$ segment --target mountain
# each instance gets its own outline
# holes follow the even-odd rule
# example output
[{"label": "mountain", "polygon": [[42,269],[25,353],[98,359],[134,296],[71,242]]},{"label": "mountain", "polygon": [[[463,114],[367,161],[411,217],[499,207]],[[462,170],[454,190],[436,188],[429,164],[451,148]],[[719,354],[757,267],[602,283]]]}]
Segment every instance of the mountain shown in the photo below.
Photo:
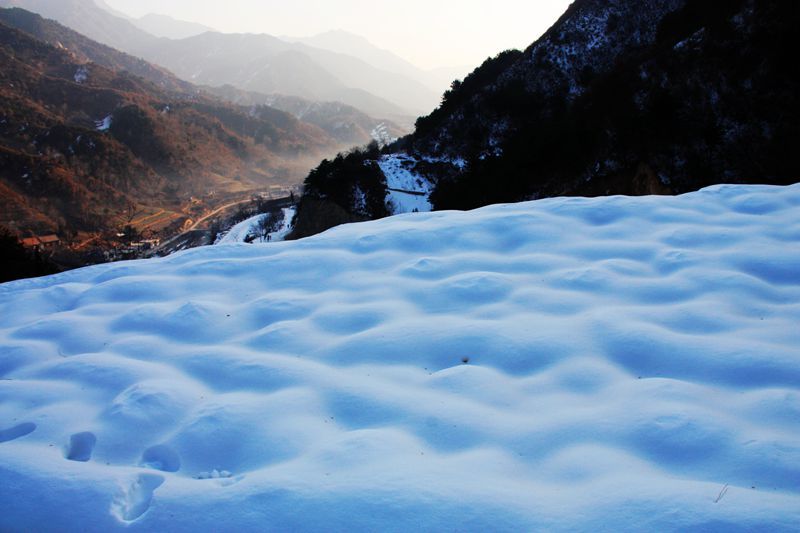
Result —
[{"label": "mountain", "polygon": [[363,37],[343,30],[333,30],[310,37],[302,38],[295,38],[287,37],[282,39],[292,42],[298,42],[316,48],[357,58],[373,66],[382,70],[417,78],[423,71],[419,68],[390,51],[379,48]]},{"label": "mountain", "polygon": [[159,38],[137,27],[134,20],[115,16],[91,0],[0,0],[0,7],[21,7],[56,20],[94,40],[166,68],[186,81],[210,86],[233,85],[240,89],[268,94],[275,93],[322,101],[338,101],[355,107],[372,116],[399,121],[426,112],[439,101],[440,92],[431,89],[421,82],[403,75],[378,69],[358,58],[312,47],[299,43],[289,43],[268,35],[206,33],[179,40]]},{"label": "mountain", "polygon": [[94,3],[99,7],[105,11],[117,17],[131,21],[135,19],[122,12],[113,8],[109,5],[103,0],[94,0]]},{"label": "mountain", "polygon": [[268,35],[225,34],[209,32],[179,40],[159,38],[141,29],[137,25],[159,34],[174,37],[184,34],[201,33],[201,28],[158,17],[147,17],[154,24],[148,28],[137,20],[115,16],[91,0],[0,0],[0,6],[19,6],[56,20],[93,39],[168,69],[186,81],[211,86],[233,85],[242,90],[270,94],[282,94],[317,101],[337,101],[357,108],[370,115],[403,123],[435,106],[442,91],[433,89],[422,80],[392,71],[382,70],[359,58],[298,43],[290,43]]},{"label": "mountain", "polygon": [[150,46],[157,38],[135,26],[130,20],[116,15],[102,8],[93,0],[0,0],[0,6],[5,8],[18,7],[38,14],[46,18],[56,20],[62,24],[95,41],[135,55],[137,50]]},{"label": "mountain", "polygon": [[150,81],[163,89],[185,93],[190,93],[197,90],[192,84],[182,81],[169,71],[138,58],[97,42],[53,21],[44,19],[40,16],[20,8],[0,9],[0,22],[23,31],[42,41],[68,52],[76,60],[82,63],[92,62],[112,70],[125,71]]},{"label": "mountain", "polygon": [[[736,0],[721,6],[697,0],[649,0],[645,2],[578,0],[542,38],[523,52],[509,50],[486,62],[446,93],[441,106],[431,114],[418,120],[415,132],[381,153],[352,154],[318,167],[306,180],[305,208],[300,205],[297,237],[344,221],[380,217],[398,210],[387,202],[402,174],[412,175],[417,187],[408,193],[426,195],[435,209],[468,209],[494,203],[563,195],[676,194],[716,183],[793,183],[800,175],[800,162],[794,155],[800,146],[800,110],[797,62],[790,59],[794,30],[800,21],[797,8],[790,1]],[[355,200],[368,191],[370,200],[367,205]]]},{"label": "mountain", "polygon": [[150,13],[140,18],[132,20],[134,25],[150,34],[160,37],[171,39],[182,39],[208,32],[216,32],[213,28],[199,24],[176,19],[166,15]]},{"label": "mountain", "polygon": [[257,106],[264,105],[290,113],[300,120],[318,126],[339,143],[350,147],[366,145],[373,140],[386,144],[408,133],[411,130],[387,120],[376,119],[367,115],[354,107],[338,102],[324,102],[308,100],[299,97],[276,94],[267,95],[241,90],[229,85],[219,87],[203,87],[206,91],[238,105],[249,106]]},{"label": "mountain", "polygon": [[800,187],[740,186],[717,186],[679,197],[557,198],[463,212],[429,213],[345,226],[302,242],[202,247],[163,259],[101,265],[44,278],[0,284],[0,502],[0,531],[40,532],[55,528],[90,533],[161,532],[439,532],[796,532],[800,519],[800,327]]},{"label": "mountain", "polygon": [[[212,190],[220,195],[297,182],[317,158],[342,148],[318,127],[297,120],[287,113],[264,106],[238,107],[207,96],[195,88],[182,93],[180,81],[159,84],[112,67],[139,63],[134,59],[90,41],[38,16],[13,10],[0,14],[0,112],[0,224],[20,232],[89,232],[118,227],[133,209],[157,207],[179,213],[191,196],[204,197]],[[14,21],[47,37],[63,39],[55,46],[6,24]],[[140,69],[158,81],[169,75],[152,66]],[[87,62],[87,56],[98,58],[101,63]]]},{"label": "mountain", "polygon": [[461,79],[471,71],[471,67],[445,67],[427,70],[418,67],[390,51],[379,48],[363,37],[341,30],[333,30],[310,37],[302,38],[283,37],[283,39],[292,42],[299,42],[317,48],[357,58],[382,71],[395,73],[415,80],[425,85],[438,95],[446,91],[454,80]]},{"label": "mountain", "polygon": [[300,44],[297,49],[310,57],[320,65],[348,85],[360,88],[400,105],[406,112],[417,116],[421,113],[425,112],[440,101],[441,92],[428,87],[422,82],[403,74],[374,67],[368,63],[356,57],[308,46]]},{"label": "mountain", "polygon": [[275,93],[322,101],[339,101],[358,108],[369,115],[384,118],[414,114],[430,108],[438,99],[438,95],[420,83],[397,74],[382,71],[356,58],[310,47],[302,44],[293,44],[265,34],[234,34],[206,33],[201,35],[178,41],[157,42],[140,51],[143,57],[170,70],[182,78],[200,84],[213,86],[232,85],[242,90],[270,94]]},{"label": "mountain", "polygon": [[425,85],[438,95],[443,93],[454,80],[463,78],[471,69],[467,67],[448,67],[426,70],[418,67],[390,51],[377,47],[364,37],[341,30],[333,30],[310,37],[302,38],[283,37],[283,39],[292,42],[299,42],[317,48],[357,58],[382,71],[395,73],[415,80]]}]

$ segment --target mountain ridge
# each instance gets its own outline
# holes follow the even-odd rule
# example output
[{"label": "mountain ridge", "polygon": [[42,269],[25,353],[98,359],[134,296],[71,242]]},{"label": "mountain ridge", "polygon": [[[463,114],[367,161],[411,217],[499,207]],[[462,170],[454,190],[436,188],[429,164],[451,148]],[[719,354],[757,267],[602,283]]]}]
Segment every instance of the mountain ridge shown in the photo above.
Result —
[{"label": "mountain ridge", "polygon": [[[234,84],[240,89],[265,93],[272,92],[326,101],[341,101],[375,117],[402,121],[427,111],[437,103],[440,93],[415,80],[401,74],[380,70],[357,58],[299,44],[293,44],[265,34],[225,34],[211,32],[176,41],[157,37],[138,28],[133,19],[116,17],[90,0],[0,0],[0,7],[22,7],[53,19],[97,41],[173,71],[186,82],[210,85]],[[271,76],[270,69],[274,69],[279,73]]]},{"label": "mountain ridge", "polygon": [[177,40],[194,36],[207,32],[218,32],[213,28],[197,23],[177,19],[167,15],[156,13],[150,13],[136,19],[132,19],[133,24],[139,28],[154,36]]},{"label": "mountain ridge", "polygon": [[135,51],[139,49],[143,43],[151,43],[159,39],[138,28],[127,18],[120,17],[102,8],[93,0],[0,0],[0,7],[19,7],[38,14],[46,18],[57,20],[62,24],[93,40],[119,50],[136,55]]},{"label": "mountain ridge", "polygon": [[443,93],[453,80],[461,78],[469,72],[469,67],[443,67],[431,69],[424,69],[417,66],[391,51],[378,47],[364,37],[344,30],[331,30],[309,37],[302,38],[292,37],[280,37],[286,41],[303,43],[313,47],[353,56],[377,68],[385,71],[399,73],[425,83],[432,90],[439,94]]}]

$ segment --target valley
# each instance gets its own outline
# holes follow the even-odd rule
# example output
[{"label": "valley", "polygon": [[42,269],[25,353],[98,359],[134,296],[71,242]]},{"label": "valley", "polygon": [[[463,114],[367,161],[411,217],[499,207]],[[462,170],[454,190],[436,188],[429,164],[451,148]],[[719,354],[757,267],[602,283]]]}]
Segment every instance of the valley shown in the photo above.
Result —
[{"label": "valley", "polygon": [[[165,242],[257,196],[268,198],[298,193],[299,182],[321,158],[373,138],[372,131],[401,134],[396,125],[374,120],[354,108],[330,105],[315,112],[314,123],[301,120],[299,108],[285,112],[267,105],[271,98],[255,94],[231,93],[228,99],[180,80],[166,70],[91,40],[63,26],[20,9],[0,9],[0,51],[6,64],[0,79],[0,224],[27,241],[29,249],[45,255],[60,269],[107,261],[148,256],[153,242]],[[35,243],[37,238],[56,235],[59,243],[42,247]],[[318,104],[299,102],[304,109]],[[341,118],[324,118],[333,113],[341,114]]]}]

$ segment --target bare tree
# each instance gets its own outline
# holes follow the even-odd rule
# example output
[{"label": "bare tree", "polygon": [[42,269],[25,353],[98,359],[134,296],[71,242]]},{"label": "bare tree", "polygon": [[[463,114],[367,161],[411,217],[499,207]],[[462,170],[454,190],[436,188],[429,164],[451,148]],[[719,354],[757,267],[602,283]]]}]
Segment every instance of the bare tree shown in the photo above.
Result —
[{"label": "bare tree", "polygon": [[270,214],[263,214],[258,220],[255,226],[255,229],[258,237],[260,238],[262,242],[267,240],[272,230],[272,223]]},{"label": "bare tree", "polygon": [[275,209],[260,217],[254,226],[255,234],[263,241],[261,242],[271,240],[270,235],[278,230],[284,221],[285,217],[285,212],[281,209]]}]

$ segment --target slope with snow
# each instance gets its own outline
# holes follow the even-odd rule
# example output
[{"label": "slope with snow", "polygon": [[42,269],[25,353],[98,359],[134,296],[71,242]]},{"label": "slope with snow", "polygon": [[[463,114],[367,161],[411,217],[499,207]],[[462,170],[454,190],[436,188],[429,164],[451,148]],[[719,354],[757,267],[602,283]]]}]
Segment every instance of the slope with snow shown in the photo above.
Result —
[{"label": "slope with snow", "polygon": [[432,211],[432,205],[429,199],[433,186],[427,178],[414,171],[417,161],[412,157],[403,153],[383,156],[376,162],[386,178],[387,194],[387,204],[393,214],[402,214],[416,212],[427,212]]},{"label": "slope with snow", "polygon": [[[216,244],[238,244],[255,241],[247,241],[251,237],[257,237],[255,242],[265,242],[257,234],[257,225],[264,214],[259,214],[235,225],[217,240]],[[296,212],[296,208],[292,207],[282,209],[284,217],[280,227],[276,231],[269,234],[269,242],[282,242],[291,230],[291,223]]]},{"label": "slope with snow", "polygon": [[206,247],[155,260],[107,265],[0,286],[0,530],[130,531],[355,530],[565,531],[569,530],[796,531],[800,515],[800,187],[718,186],[681,197],[558,199],[460,212],[417,214],[341,227],[308,240],[270,245]]}]

